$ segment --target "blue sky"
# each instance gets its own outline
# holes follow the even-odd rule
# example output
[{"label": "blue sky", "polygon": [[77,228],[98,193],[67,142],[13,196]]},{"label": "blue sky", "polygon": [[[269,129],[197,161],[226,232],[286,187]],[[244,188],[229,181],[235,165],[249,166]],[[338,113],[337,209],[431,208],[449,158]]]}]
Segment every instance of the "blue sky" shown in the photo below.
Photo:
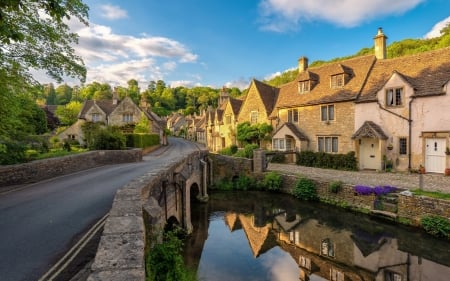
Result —
[{"label": "blue sky", "polygon": [[325,60],[353,54],[364,47],[371,47],[378,28],[382,27],[390,43],[408,38],[423,38],[436,29],[436,25],[450,21],[450,1],[445,0],[234,0],[84,0],[90,8],[88,28],[72,21],[71,28],[80,35],[79,44],[75,47],[78,54],[82,56],[87,68],[87,83],[96,81],[125,86],[128,79],[137,79],[141,88],[146,88],[149,81],[162,79],[170,86],[210,86],[218,89],[223,86],[247,88],[252,78],[262,80],[297,66],[297,59],[302,56],[308,57],[310,62],[317,60]]}]

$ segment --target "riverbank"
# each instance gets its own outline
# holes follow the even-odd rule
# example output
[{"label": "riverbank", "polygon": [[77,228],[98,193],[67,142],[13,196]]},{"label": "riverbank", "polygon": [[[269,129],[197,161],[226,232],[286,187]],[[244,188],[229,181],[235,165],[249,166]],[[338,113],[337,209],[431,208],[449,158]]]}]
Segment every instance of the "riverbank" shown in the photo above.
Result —
[{"label": "riverbank", "polygon": [[[336,181],[340,181],[346,184],[355,185],[378,186],[382,186],[386,185],[393,186],[398,188],[411,190],[418,189],[420,185],[420,174],[414,173],[391,173],[371,171],[344,171],[300,166],[293,164],[285,164],[269,163],[267,170],[281,172],[286,174],[301,175],[315,180],[329,182]],[[423,174],[423,190],[428,191],[432,191],[444,193],[450,193],[450,177],[439,174]]]}]

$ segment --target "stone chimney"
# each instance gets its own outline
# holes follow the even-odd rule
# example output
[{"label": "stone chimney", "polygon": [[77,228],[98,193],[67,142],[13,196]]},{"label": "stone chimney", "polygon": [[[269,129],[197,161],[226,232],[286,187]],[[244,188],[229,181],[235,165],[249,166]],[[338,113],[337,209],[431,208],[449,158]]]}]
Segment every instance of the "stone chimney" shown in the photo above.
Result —
[{"label": "stone chimney", "polygon": [[308,67],[308,58],[303,56],[298,59],[298,69],[299,73],[302,72],[306,71]]},{"label": "stone chimney", "polygon": [[383,32],[382,28],[380,27],[378,30],[377,34],[374,38],[375,55],[377,59],[385,59],[387,58],[386,47],[386,43],[387,37]]},{"label": "stone chimney", "polygon": [[117,88],[116,86],[113,91],[113,105],[117,105],[118,101],[118,97]]}]

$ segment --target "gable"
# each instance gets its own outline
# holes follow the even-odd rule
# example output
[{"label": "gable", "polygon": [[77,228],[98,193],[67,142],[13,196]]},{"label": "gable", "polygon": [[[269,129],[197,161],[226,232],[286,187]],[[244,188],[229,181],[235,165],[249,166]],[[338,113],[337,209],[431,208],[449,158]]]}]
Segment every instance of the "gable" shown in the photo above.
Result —
[{"label": "gable", "polygon": [[273,109],[277,96],[277,92],[276,88],[272,87],[254,79],[250,85],[249,90],[245,99],[239,111],[238,118],[240,122],[249,121],[251,112],[257,111],[260,117],[262,122],[269,116]]}]

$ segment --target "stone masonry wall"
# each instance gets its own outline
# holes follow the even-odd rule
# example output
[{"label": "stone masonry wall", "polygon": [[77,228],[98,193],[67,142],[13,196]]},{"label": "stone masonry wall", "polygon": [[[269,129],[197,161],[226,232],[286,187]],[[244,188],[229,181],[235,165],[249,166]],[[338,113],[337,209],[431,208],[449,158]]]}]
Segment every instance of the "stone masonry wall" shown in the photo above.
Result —
[{"label": "stone masonry wall", "polygon": [[101,165],[123,163],[142,161],[142,149],[133,149],[131,150],[112,150],[92,151],[84,153],[71,155],[63,157],[52,158],[34,161],[28,163],[4,166],[0,166],[0,192],[2,187],[30,183],[47,179],[96,167]]},{"label": "stone masonry wall", "polygon": [[211,184],[213,185],[219,182],[224,179],[231,179],[242,174],[249,176],[252,172],[253,166],[253,160],[245,158],[228,156],[218,154],[214,154],[210,153],[209,158],[212,164],[211,170],[212,168],[213,178]]},{"label": "stone masonry wall", "polygon": [[398,213],[399,217],[410,219],[414,225],[420,225],[420,221],[421,217],[429,215],[436,215],[447,218],[450,218],[450,201],[440,199],[432,198],[421,196],[411,196],[399,195],[398,206]]}]

